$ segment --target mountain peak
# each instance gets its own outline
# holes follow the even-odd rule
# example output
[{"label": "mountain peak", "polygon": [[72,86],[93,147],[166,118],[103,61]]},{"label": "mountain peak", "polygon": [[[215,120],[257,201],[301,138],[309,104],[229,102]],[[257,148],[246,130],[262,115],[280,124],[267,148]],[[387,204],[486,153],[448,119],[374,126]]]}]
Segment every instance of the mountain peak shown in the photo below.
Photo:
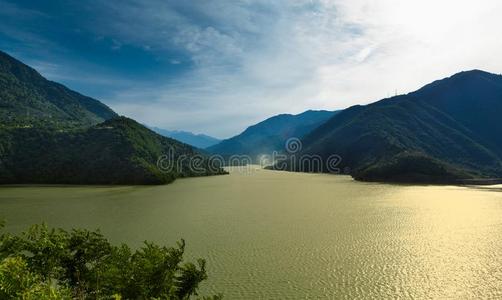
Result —
[{"label": "mountain peak", "polygon": [[494,85],[501,88],[502,80],[502,76],[477,69],[472,69],[474,70],[463,71],[442,79],[433,82],[424,86],[420,89],[414,92],[409,93],[408,95],[422,95],[433,92],[435,94],[439,92],[444,92],[449,91],[459,93],[461,89],[465,95],[466,92],[472,93],[481,92],[489,86]]},{"label": "mountain peak", "polygon": [[463,71],[455,74],[448,78],[454,79],[461,78],[471,78],[480,77],[485,78],[496,77],[500,76],[500,75],[492,73],[478,69],[473,69],[471,70]]}]

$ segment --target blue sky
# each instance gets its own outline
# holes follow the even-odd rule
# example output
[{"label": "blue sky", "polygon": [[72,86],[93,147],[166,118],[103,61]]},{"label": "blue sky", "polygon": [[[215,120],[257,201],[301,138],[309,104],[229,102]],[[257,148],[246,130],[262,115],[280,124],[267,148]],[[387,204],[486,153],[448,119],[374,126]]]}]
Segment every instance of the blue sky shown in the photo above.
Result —
[{"label": "blue sky", "polygon": [[101,100],[120,113],[152,126],[210,134],[220,138],[235,135],[251,124],[278,113],[298,113],[308,109],[338,109],[371,102],[393,94],[409,92],[429,82],[463,70],[478,68],[497,73],[502,73],[502,20],[502,4],[496,0],[469,1],[465,0],[421,1],[381,0],[291,0],[257,1],[239,0],[174,1],[167,0],[77,1],[0,0],[0,48],[34,67],[49,79],[64,83],[71,88]]}]

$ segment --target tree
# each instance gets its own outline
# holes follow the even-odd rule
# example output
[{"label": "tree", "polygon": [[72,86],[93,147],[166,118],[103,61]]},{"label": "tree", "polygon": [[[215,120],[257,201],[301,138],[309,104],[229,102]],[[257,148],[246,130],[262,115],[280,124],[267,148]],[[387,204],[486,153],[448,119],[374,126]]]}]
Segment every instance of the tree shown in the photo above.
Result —
[{"label": "tree", "polygon": [[56,286],[50,281],[44,280],[38,275],[30,271],[27,263],[20,257],[10,257],[3,260],[0,264],[0,299],[12,299],[35,300],[48,300],[71,299],[71,291],[64,286]]},{"label": "tree", "polygon": [[[185,247],[184,239],[178,242],[176,247],[166,247],[147,242],[140,248],[134,251],[124,244],[117,246],[112,245],[100,232],[77,229],[70,231],[49,228],[45,225],[36,225],[20,235],[13,235],[4,233],[0,235],[0,299],[18,298],[24,299],[183,299],[198,295],[199,284],[207,278],[204,259],[199,259],[196,264],[183,262]],[[221,299],[221,295],[202,298],[205,299]],[[0,229],[4,226],[0,222]]]}]

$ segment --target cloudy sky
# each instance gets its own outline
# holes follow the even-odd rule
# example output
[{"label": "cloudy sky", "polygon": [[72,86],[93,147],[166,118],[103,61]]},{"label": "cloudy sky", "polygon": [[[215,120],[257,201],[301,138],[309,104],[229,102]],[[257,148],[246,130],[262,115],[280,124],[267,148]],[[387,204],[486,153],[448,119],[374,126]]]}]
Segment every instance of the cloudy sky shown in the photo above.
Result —
[{"label": "cloudy sky", "polygon": [[251,124],[278,113],[298,113],[308,109],[340,109],[356,104],[364,104],[399,93],[410,92],[431,81],[442,78],[463,70],[479,69],[502,74],[502,0],[419,0],[268,0],[172,0],[120,0],[56,0],[46,1],[0,0],[0,49],[31,65],[49,79],[61,82],[73,89],[101,100],[118,112],[147,124],[168,129],[182,129],[223,138],[236,134]]}]

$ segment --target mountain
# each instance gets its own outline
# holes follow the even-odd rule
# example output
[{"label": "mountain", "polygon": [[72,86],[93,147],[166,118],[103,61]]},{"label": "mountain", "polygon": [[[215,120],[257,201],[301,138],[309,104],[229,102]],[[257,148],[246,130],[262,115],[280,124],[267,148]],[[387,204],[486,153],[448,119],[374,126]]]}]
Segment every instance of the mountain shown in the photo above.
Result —
[{"label": "mountain", "polygon": [[[168,183],[179,177],[204,176],[223,173],[218,167],[211,171],[208,167],[208,160],[204,158],[201,165],[203,169],[197,172],[190,167],[189,161],[203,156],[191,146],[159,135],[133,120],[123,117],[117,117],[86,129],[67,131],[50,131],[43,128],[15,128],[0,132],[1,139],[7,144],[10,155],[2,159],[3,166],[0,170],[0,183],[44,183],[89,184],[157,184]],[[168,155],[171,150],[173,154],[172,161],[179,161],[180,165],[175,166],[166,172],[162,172],[156,163],[162,155]]]},{"label": "mountain", "polygon": [[242,133],[205,149],[209,152],[227,156],[236,154],[239,155],[248,155],[255,159],[259,155],[263,154],[272,155],[273,151],[283,152],[287,139],[294,137],[300,138],[323,123],[338,112],[318,110],[310,110],[297,115],[287,114],[281,114],[267,119],[259,123],[249,127]]},{"label": "mountain", "polygon": [[[302,154],[319,155],[326,161],[331,154],[339,155],[343,160],[336,166],[343,170],[348,170],[355,179],[368,181],[450,183],[476,178],[502,177],[502,123],[500,119],[502,112],[502,76],[476,70],[456,74],[448,78],[434,82],[412,93],[382,100],[366,106],[354,106],[339,113],[303,138],[303,150],[295,158],[286,160],[287,167],[293,170],[302,171],[298,157]],[[323,171],[330,171],[325,163]]]},{"label": "mountain", "polygon": [[46,80],[34,70],[4,53],[0,53],[0,116],[3,120],[0,124],[0,184],[29,183],[99,184],[157,184],[168,183],[179,177],[215,175],[225,173],[220,167],[209,164],[208,158],[192,147],[178,141],[160,135],[131,119],[121,117],[99,101],[79,94],[61,85]]},{"label": "mountain", "polygon": [[92,98],[84,96],[57,83],[48,80],[43,77],[35,70],[15,59],[4,52],[0,51],[0,124],[28,124],[66,126],[89,126],[117,116],[117,114],[104,104]]},{"label": "mountain", "polygon": [[155,127],[151,127],[152,130],[163,136],[175,139],[182,142],[198,148],[203,149],[214,145],[220,142],[221,140],[207,135],[201,134],[195,134],[191,132],[174,130],[174,131],[159,128]]}]

